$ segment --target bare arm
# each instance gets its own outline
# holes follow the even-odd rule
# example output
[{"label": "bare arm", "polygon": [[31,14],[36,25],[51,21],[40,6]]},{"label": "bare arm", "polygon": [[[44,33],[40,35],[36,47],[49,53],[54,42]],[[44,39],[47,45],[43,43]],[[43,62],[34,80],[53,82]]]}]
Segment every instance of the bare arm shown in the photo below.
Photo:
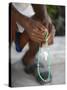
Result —
[{"label": "bare arm", "polygon": [[48,15],[47,11],[47,7],[44,5],[36,4],[32,4],[33,7],[35,12],[35,17],[41,21],[43,22],[44,18],[46,23],[47,21]]},{"label": "bare arm", "polygon": [[31,17],[34,19],[41,21],[44,26],[46,26],[49,31],[50,34],[49,35],[50,39],[49,37],[49,44],[52,44],[53,42],[53,41],[55,34],[55,28],[49,15],[48,14],[46,5],[36,4],[32,4],[33,7],[35,12],[35,16]]},{"label": "bare arm", "polygon": [[11,11],[11,17],[15,17],[16,21],[22,26],[23,26],[27,33],[30,39],[35,42],[39,43],[44,42],[44,36],[43,31],[44,33],[46,29],[44,25],[43,25],[39,22],[27,17],[27,16],[24,15],[18,12],[14,6],[12,4]]}]

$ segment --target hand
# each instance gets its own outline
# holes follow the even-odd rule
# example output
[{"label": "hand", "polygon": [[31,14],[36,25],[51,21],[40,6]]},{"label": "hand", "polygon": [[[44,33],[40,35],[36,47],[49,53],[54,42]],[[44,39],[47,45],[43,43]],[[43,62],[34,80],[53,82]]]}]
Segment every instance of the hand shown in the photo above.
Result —
[{"label": "hand", "polygon": [[28,34],[30,39],[35,42],[39,43],[39,44],[45,41],[44,36],[44,32],[47,31],[47,28],[39,22],[34,20],[29,20],[27,23],[26,29],[27,33]]},{"label": "hand", "polygon": [[53,44],[54,40],[55,32],[56,31],[54,25],[53,26],[50,16],[47,20],[46,22],[44,18],[43,23],[43,25],[47,28],[49,33],[48,36],[48,43],[49,45]]},{"label": "hand", "polygon": [[[49,26],[49,36],[48,36],[48,45],[50,45],[53,44],[54,41],[54,36],[55,36],[55,28],[53,24],[51,24],[51,26]],[[51,27],[51,28],[50,28]],[[51,29],[51,30],[50,30]]]},{"label": "hand", "polygon": [[[54,40],[55,32],[56,31],[54,25],[53,26],[52,21],[49,15],[47,13],[47,17],[45,19],[44,16],[42,20],[39,20],[41,19],[36,17],[36,16],[31,17],[34,19],[42,23],[47,29],[49,34],[48,37],[48,43],[49,45],[53,44]],[[42,46],[42,43],[41,44]]]}]

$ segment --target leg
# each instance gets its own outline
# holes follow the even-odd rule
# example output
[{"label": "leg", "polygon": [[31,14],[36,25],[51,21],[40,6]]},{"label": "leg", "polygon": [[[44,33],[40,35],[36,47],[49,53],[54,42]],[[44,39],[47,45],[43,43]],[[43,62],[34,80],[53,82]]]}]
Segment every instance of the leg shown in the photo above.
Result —
[{"label": "leg", "polygon": [[29,64],[33,64],[34,62],[34,58],[38,50],[37,51],[38,47],[38,44],[31,41],[28,36],[26,32],[24,31],[20,36],[20,46],[23,48],[28,41],[29,43],[29,50],[24,57],[22,61],[24,62],[24,64],[28,65]]},{"label": "leg", "polygon": [[[21,34],[20,37],[19,42],[20,40],[20,46],[23,48],[26,43],[29,42],[30,49],[29,50],[24,57],[23,60],[26,64],[32,64],[34,62],[33,57],[34,57],[36,53],[36,49],[37,45],[31,41],[29,41],[28,36],[26,33],[27,32],[25,32]],[[19,16],[16,17],[15,15],[14,8],[11,8],[11,41],[15,41],[16,39],[16,33],[17,29],[16,26],[16,22],[19,18],[20,21],[19,21],[21,24],[21,17]],[[17,20],[17,18],[18,18],[18,19]]]},{"label": "leg", "polygon": [[25,65],[29,65],[34,64],[34,58],[37,52],[39,47],[38,48],[38,44],[31,41],[29,41],[29,47],[30,47],[28,52],[26,54],[23,59],[23,61]]}]

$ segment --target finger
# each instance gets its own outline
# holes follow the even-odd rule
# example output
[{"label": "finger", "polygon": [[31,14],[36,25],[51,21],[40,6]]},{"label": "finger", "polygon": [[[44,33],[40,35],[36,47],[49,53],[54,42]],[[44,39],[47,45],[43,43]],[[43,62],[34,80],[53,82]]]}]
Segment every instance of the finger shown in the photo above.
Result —
[{"label": "finger", "polygon": [[33,36],[30,38],[35,39],[33,40],[40,43],[45,41],[44,40],[36,36]]},{"label": "finger", "polygon": [[44,37],[43,33],[38,29],[40,28],[35,28],[34,30],[33,28],[33,33],[35,33],[36,34]]},{"label": "finger", "polygon": [[32,34],[34,34],[41,38],[41,39],[45,39],[45,36],[43,32],[42,34],[38,28],[37,28],[35,29],[34,29]]},{"label": "finger", "polygon": [[39,26],[40,31],[44,37],[45,39],[45,33],[48,32],[47,28],[42,28],[42,26]]},{"label": "finger", "polygon": [[36,37],[37,38],[42,40],[40,41],[45,41],[44,37],[45,36],[41,35],[35,33],[32,33],[32,37]]},{"label": "finger", "polygon": [[44,25],[40,24],[39,23],[38,27],[42,33],[43,32],[48,31],[46,27]]},{"label": "finger", "polygon": [[35,42],[40,44],[41,42],[41,40],[35,37],[32,37],[31,40]]}]

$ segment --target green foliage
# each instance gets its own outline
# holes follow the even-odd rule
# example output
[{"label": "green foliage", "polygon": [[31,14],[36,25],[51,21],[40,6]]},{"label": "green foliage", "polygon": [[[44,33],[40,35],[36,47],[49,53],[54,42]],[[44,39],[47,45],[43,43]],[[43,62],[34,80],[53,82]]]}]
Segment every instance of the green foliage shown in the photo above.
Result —
[{"label": "green foliage", "polygon": [[51,5],[47,6],[47,8],[48,12],[51,17],[51,18],[55,18],[54,15],[55,17],[58,12],[57,6],[49,6]]},{"label": "green foliage", "polygon": [[53,23],[55,26],[56,30],[56,34],[59,35],[64,35],[65,33],[65,15],[64,11],[65,13],[65,8],[61,6],[47,5],[47,9],[48,13],[51,18]]}]

